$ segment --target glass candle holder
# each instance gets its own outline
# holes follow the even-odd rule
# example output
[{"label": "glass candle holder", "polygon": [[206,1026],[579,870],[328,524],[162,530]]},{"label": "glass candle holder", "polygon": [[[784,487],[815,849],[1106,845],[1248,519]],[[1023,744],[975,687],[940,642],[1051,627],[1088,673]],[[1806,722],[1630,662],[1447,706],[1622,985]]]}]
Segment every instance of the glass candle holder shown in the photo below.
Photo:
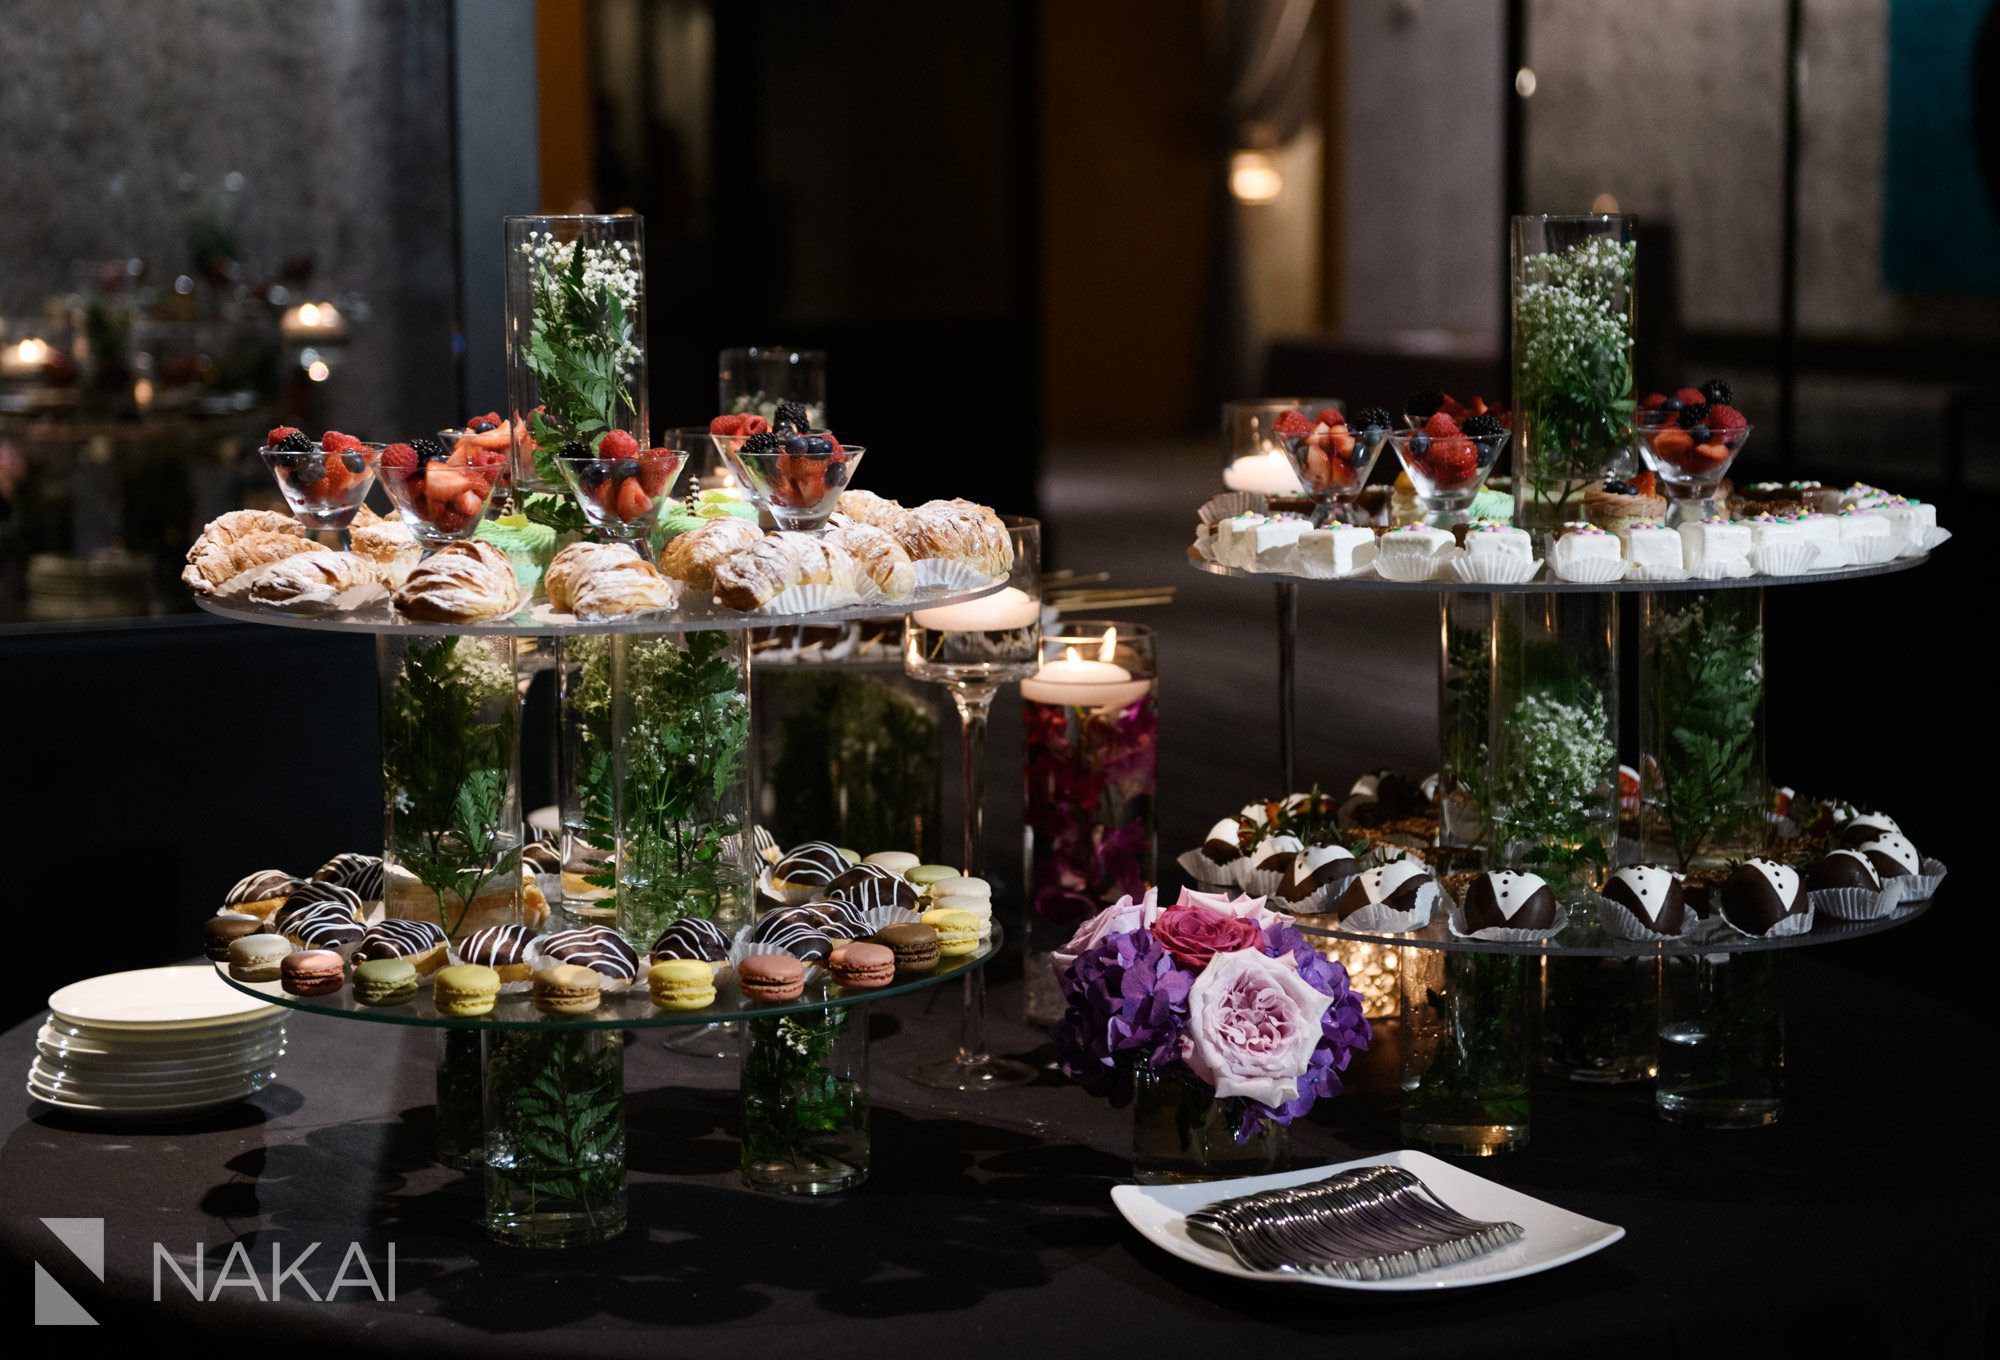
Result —
[{"label": "glass candle holder", "polygon": [[797,1195],[831,1194],[857,1186],[867,1179],[870,1161],[868,1070],[869,1006],[862,1004],[745,1022],[740,1098],[743,1129],[741,1172],[745,1185],[754,1190]]},{"label": "glass candle holder", "polygon": [[518,800],[519,709],[513,638],[476,636],[406,637],[382,634],[377,641],[385,815],[384,835],[385,915],[437,922],[452,939],[489,925],[518,923],[522,918],[521,846],[522,820]]},{"label": "glass candle holder", "polygon": [[1175,1069],[1156,1070],[1140,1066],[1133,1075],[1133,1177],[1139,1184],[1171,1184],[1268,1173],[1281,1168],[1289,1149],[1288,1126],[1267,1121],[1243,1143],[1236,1138],[1242,1114],[1237,1102],[1217,1099],[1213,1087]]},{"label": "glass candle holder", "polygon": [[823,350],[766,345],[725,348],[718,355],[718,414],[757,414],[771,421],[780,402],[793,401],[805,407],[813,429],[826,427],[826,356]]},{"label": "glass candle holder", "polygon": [[1515,524],[1535,535],[1539,553],[1563,521],[1581,519],[1581,499],[1588,489],[1632,471],[1634,280],[1636,245],[1630,216],[1592,214],[1580,216],[1516,216],[1511,223],[1511,281]]},{"label": "glass candle holder", "polygon": [[1400,1116],[1401,1137],[1412,1146],[1464,1156],[1492,1155],[1525,1146],[1530,1132],[1529,969],[1539,962],[1531,956],[1409,949],[1402,970],[1402,1084],[1405,1100]]},{"label": "glass candle holder", "polygon": [[626,1192],[623,1033],[617,1029],[544,1027],[484,1030],[485,1183],[487,1230],[495,1240],[512,1245],[549,1248],[578,1246],[610,1239],[626,1227]]},{"label": "glass candle holder", "polygon": [[1282,435],[1276,430],[1277,419],[1289,411],[1299,411],[1310,417],[1324,408],[1341,409],[1340,400],[1331,398],[1273,398],[1227,402],[1222,405],[1223,483],[1228,490],[1298,498],[1306,494]]},{"label": "glass candle holder", "polygon": [[1642,599],[1640,648],[1640,837],[1645,858],[1686,872],[1744,860],[1763,853],[1769,795],[1765,764],[1763,591],[1740,589],[1649,593]]},{"label": "glass candle holder", "polygon": [[525,216],[505,218],[505,331],[514,486],[530,490],[562,494],[567,488],[555,460],[565,444],[590,444],[610,429],[629,432],[642,450],[648,446],[647,357],[643,218],[628,214],[607,216]]},{"label": "glass candle holder", "polygon": [[1772,1124],[1783,1114],[1784,1040],[1781,964],[1784,951],[1769,950],[1730,954],[1677,956],[1664,959],[1659,1016],[1659,1057],[1655,1101],[1657,1111],[1668,1121],[1712,1128],[1747,1128]]},{"label": "glass candle holder", "polygon": [[1138,897],[1155,880],[1158,743],[1156,636],[1149,627],[1106,620],[1068,620],[1057,633],[1043,632],[1039,670],[1023,681],[1025,868],[1028,902],[1026,1018],[1039,1024],[1059,1020],[1065,1007],[1047,956],[1071,937],[1077,924],[1124,896]]}]

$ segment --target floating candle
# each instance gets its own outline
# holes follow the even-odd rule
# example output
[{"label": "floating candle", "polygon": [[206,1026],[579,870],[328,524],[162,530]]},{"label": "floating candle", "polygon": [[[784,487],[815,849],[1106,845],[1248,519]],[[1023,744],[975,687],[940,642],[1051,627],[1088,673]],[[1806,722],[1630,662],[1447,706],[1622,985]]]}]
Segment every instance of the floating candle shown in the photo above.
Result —
[{"label": "floating candle", "polygon": [[1150,693],[1151,681],[1134,678],[1127,668],[1108,659],[1116,651],[1116,630],[1107,630],[1099,650],[1100,660],[1083,659],[1076,646],[1067,646],[1062,659],[1045,662],[1035,675],[1022,682],[1023,699],[1051,705],[1095,708],[1130,705]]},{"label": "floating candle", "polygon": [[1302,495],[1303,489],[1289,460],[1281,450],[1274,450],[1240,455],[1225,469],[1223,479],[1227,488],[1235,491],[1258,492],[1270,495]]},{"label": "floating candle", "polygon": [[997,632],[1017,630],[1034,626],[1039,619],[1040,603],[1019,588],[1008,586],[990,595],[962,603],[915,611],[909,617],[922,628],[948,632]]}]

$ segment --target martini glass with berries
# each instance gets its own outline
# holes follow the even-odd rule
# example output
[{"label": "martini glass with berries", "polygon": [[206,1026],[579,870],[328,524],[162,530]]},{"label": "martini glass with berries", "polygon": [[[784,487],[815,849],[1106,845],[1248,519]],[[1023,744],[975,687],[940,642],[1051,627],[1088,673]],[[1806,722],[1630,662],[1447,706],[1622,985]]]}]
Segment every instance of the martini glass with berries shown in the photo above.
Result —
[{"label": "martini glass with berries", "polygon": [[379,478],[426,555],[452,542],[472,537],[484,516],[496,487],[505,479],[508,457],[506,449],[486,450],[462,442],[448,449],[439,438],[426,437],[405,443],[392,444],[382,451]]},{"label": "martini glass with berries", "polygon": [[1352,426],[1340,410],[1328,407],[1311,416],[1293,409],[1279,416],[1273,426],[1302,485],[1316,504],[1312,522],[1317,526],[1335,520],[1348,523],[1350,508],[1369,476],[1387,440],[1393,422],[1387,411],[1377,407],[1361,412]]},{"label": "martini glass with berries", "polygon": [[383,445],[371,444],[337,431],[327,431],[318,442],[293,427],[280,426],[270,431],[262,455],[295,518],[310,529],[345,531],[359,510],[374,479]]},{"label": "martini glass with berries", "polygon": [[1669,501],[1666,523],[1671,527],[1717,517],[1716,490],[1752,430],[1745,417],[1730,403],[1734,395],[1728,384],[1718,378],[1698,388],[1683,388],[1672,394],[1653,393],[1644,399],[1635,414],[1634,439],[1640,457],[1657,477]]},{"label": "martini glass with berries", "polygon": [[[760,422],[760,417],[720,417],[711,424],[711,437],[746,492],[779,529],[810,533],[822,532],[842,492],[848,488],[866,449],[856,445],[844,445],[828,431],[811,429],[809,412],[796,402],[780,402],[768,429],[745,430],[740,421]],[[733,420],[739,422],[732,432],[717,432],[716,428]]]},{"label": "martini glass with berries", "polygon": [[572,441],[561,446],[556,462],[590,525],[603,539],[631,544],[642,556],[651,559],[650,536],[674,484],[687,460],[686,451],[660,447],[641,450],[635,437],[625,430],[610,430],[591,443]]},{"label": "martini glass with berries", "polygon": [[1468,523],[1470,505],[1509,438],[1509,432],[1492,413],[1467,416],[1463,424],[1441,409],[1428,417],[1420,428],[1390,433],[1389,440],[1410,479],[1423,513],[1422,522],[1429,527],[1449,529]]},{"label": "martini glass with berries", "polygon": [[497,412],[489,412],[468,421],[465,425],[439,431],[437,438],[444,448],[453,453],[464,447],[470,461],[482,466],[491,465],[491,454],[498,453],[503,461],[503,474],[496,492],[494,514],[503,513],[512,491],[511,467],[512,431]]}]

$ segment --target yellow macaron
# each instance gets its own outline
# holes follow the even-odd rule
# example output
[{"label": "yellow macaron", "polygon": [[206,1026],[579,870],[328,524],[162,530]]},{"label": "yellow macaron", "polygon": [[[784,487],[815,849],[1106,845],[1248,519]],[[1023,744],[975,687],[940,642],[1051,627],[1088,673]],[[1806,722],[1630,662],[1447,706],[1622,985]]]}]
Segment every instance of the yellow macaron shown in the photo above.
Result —
[{"label": "yellow macaron", "polygon": [[713,984],[715,970],[710,963],[698,960],[666,960],[653,965],[646,976],[653,1005],[665,1010],[685,1011],[702,1009],[714,1003],[718,994]]},{"label": "yellow macaron", "polygon": [[438,1014],[450,1017],[471,1017],[487,1014],[493,1009],[500,993],[501,979],[497,971],[491,967],[470,964],[449,966],[439,970],[433,977],[433,1003]]},{"label": "yellow macaron", "polygon": [[939,940],[939,954],[944,957],[961,957],[975,953],[979,946],[980,920],[967,911],[934,909],[923,913],[920,919],[922,924],[932,927],[937,933]]}]

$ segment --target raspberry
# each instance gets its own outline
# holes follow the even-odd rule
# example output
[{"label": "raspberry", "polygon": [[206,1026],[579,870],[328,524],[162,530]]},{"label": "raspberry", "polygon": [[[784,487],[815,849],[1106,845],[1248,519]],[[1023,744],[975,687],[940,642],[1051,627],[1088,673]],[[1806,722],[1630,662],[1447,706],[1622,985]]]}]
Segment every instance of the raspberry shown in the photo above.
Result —
[{"label": "raspberry", "polygon": [[1640,404],[1641,409],[1648,410],[1656,410],[1660,408],[1667,398],[1661,393],[1655,392],[1648,395]]},{"label": "raspberry", "polygon": [[606,459],[624,459],[636,457],[639,452],[639,447],[633,435],[626,431],[613,429],[604,434],[599,441],[597,447],[597,456]]},{"label": "raspberry", "polygon": [[1692,387],[1684,387],[1678,390],[1673,394],[1681,403],[1683,408],[1706,403],[1707,399],[1700,390]]},{"label": "raspberry", "polygon": [[709,433],[720,435],[735,435],[743,433],[741,426],[746,417],[734,413],[715,416],[709,424]]},{"label": "raspberry", "polygon": [[1462,486],[1477,474],[1477,452],[1471,440],[1456,434],[1433,439],[1430,449],[1420,463],[1422,471],[1438,488],[1449,490]]},{"label": "raspberry", "polygon": [[1459,434],[1460,430],[1456,421],[1446,413],[1439,411],[1430,416],[1424,426],[1425,433],[1435,439]]},{"label": "raspberry", "polygon": [[640,458],[639,482],[648,496],[657,496],[663,492],[677,469],[677,456],[673,450],[661,448],[647,450]]},{"label": "raspberry", "polygon": [[1338,410],[1330,407],[1321,410],[1317,417],[1317,423],[1334,428],[1344,427],[1347,423],[1345,416]]},{"label": "raspberry", "polygon": [[466,427],[476,433],[483,433],[500,427],[503,422],[497,412],[489,412],[468,421]]},{"label": "raspberry", "polygon": [[277,447],[289,436],[296,435],[301,433],[296,427],[282,426],[274,427],[268,432],[266,439],[267,447]]},{"label": "raspberry", "polygon": [[344,452],[349,449],[360,447],[363,441],[341,432],[329,430],[321,437],[320,446],[329,455]]},{"label": "raspberry", "polygon": [[1684,404],[1676,420],[1682,430],[1691,430],[1697,426],[1705,424],[1708,416],[1708,408],[1706,403],[1697,401],[1693,403]]},{"label": "raspberry", "polygon": [[1278,417],[1273,426],[1274,432],[1283,437],[1294,438],[1306,436],[1311,433],[1314,427],[1313,423],[1301,412],[1288,410]]},{"label": "raspberry", "polygon": [[1747,428],[1748,424],[1746,419],[1739,411],[1725,404],[1715,404],[1708,409],[1706,422],[1712,431],[1727,431]]},{"label": "raspberry", "polygon": [[388,445],[380,459],[381,467],[408,471],[415,469],[421,461],[416,451],[410,444],[399,442]]}]

